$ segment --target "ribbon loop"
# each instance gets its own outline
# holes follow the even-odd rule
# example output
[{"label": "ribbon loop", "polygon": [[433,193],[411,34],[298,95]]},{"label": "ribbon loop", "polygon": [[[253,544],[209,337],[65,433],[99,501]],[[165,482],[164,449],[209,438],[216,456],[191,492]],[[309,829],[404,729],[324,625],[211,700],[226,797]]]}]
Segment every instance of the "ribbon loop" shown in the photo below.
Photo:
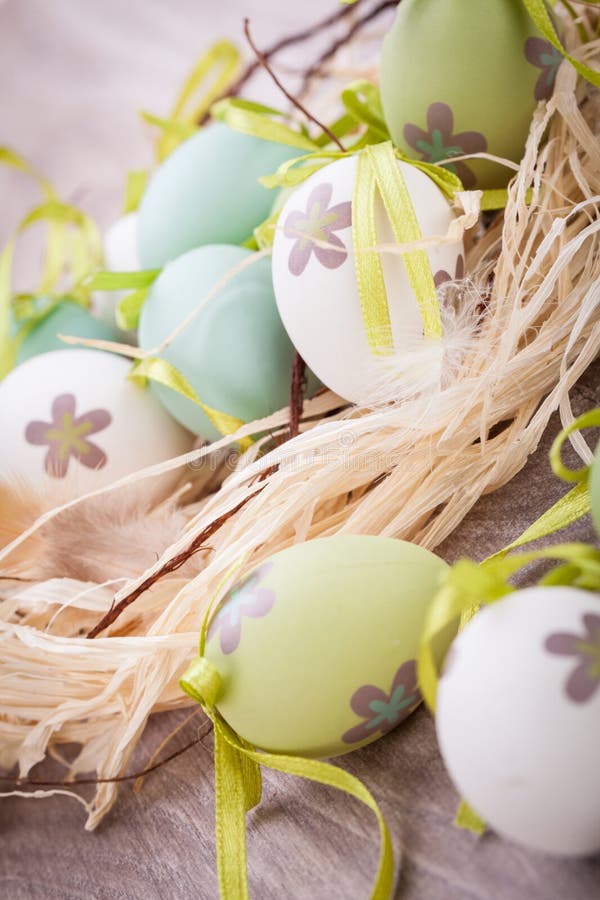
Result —
[{"label": "ribbon loop", "polygon": [[204,656],[198,656],[188,667],[180,681],[180,685],[184,691],[204,708],[210,710],[214,709],[222,685],[220,674],[214,665]]}]

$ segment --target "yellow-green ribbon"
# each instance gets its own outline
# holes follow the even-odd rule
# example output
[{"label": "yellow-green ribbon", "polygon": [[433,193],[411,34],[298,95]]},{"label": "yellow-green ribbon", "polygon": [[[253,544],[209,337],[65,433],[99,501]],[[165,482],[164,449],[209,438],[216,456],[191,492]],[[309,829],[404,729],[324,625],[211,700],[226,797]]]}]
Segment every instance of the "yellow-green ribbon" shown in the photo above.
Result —
[{"label": "yellow-green ribbon", "polygon": [[[100,238],[96,226],[89,217],[75,207],[61,202],[49,182],[20,155],[6,147],[0,147],[0,163],[29,175],[38,184],[44,200],[23,218],[0,254],[0,378],[4,377],[13,367],[19,345],[30,329],[53,310],[57,303],[51,302],[40,308],[30,304],[31,321],[25,323],[15,337],[11,335],[12,272],[18,239],[32,226],[41,222],[48,226],[48,234],[45,248],[43,271],[37,292],[41,294],[51,293],[56,287],[63,274],[68,271],[73,281],[78,284],[87,271],[97,265],[101,252]],[[87,306],[88,296],[77,286],[67,292],[71,298]],[[29,318],[22,303],[19,319],[24,320]]]},{"label": "yellow-green ribbon", "polygon": [[[419,241],[422,235],[411,198],[391,143],[388,141],[367,146],[358,152],[352,204],[353,214],[353,241],[357,284],[366,336],[371,350],[377,354],[385,354],[394,350],[389,307],[380,252],[375,249],[378,242],[375,211],[376,198],[380,196],[398,244],[411,244]],[[425,338],[439,339],[442,335],[441,317],[430,263],[426,251],[416,247],[403,253],[402,258],[422,317]]]},{"label": "yellow-green ribbon", "polygon": [[133,212],[138,209],[142,197],[147,185],[148,179],[148,172],[144,170],[132,170],[127,174],[123,209],[123,213],[126,214]]},{"label": "yellow-green ribbon", "polygon": [[[388,828],[378,805],[369,790],[353,775],[328,763],[310,759],[260,752],[239,737],[219,714],[216,707],[220,688],[220,678],[215,668],[204,656],[200,655],[189,667],[180,682],[182,689],[200,704],[214,726],[215,804],[215,825],[219,887],[222,900],[246,900],[248,896],[245,814],[260,801],[260,766],[316,782],[343,791],[366,805],[375,815],[379,829],[381,845],[377,875],[371,893],[371,900],[389,900],[392,894],[394,871],[393,852]],[[201,636],[201,654],[206,630],[204,626]]]},{"label": "yellow-green ribbon", "polygon": [[[204,53],[185,80],[170,115],[164,118],[158,117],[146,112],[141,113],[146,122],[160,127],[162,133],[157,142],[156,149],[157,158],[160,163],[182,142],[198,130],[198,123],[210,109],[211,105],[234,84],[239,71],[240,61],[239,51],[230,41],[222,40],[216,43]],[[204,90],[199,96],[200,89]]]},{"label": "yellow-green ribbon", "polygon": [[572,470],[564,466],[561,456],[562,448],[567,438],[576,431],[600,425],[600,408],[584,413],[556,436],[550,452],[550,461],[554,473],[565,481],[575,483],[574,487],[531,525],[515,540],[479,565],[462,559],[452,567],[429,609],[420,649],[418,667],[420,687],[427,705],[434,712],[438,675],[438,662],[435,655],[435,640],[454,624],[461,627],[475,614],[481,605],[498,599],[512,589],[505,581],[533,559],[563,559],[570,569],[558,568],[547,577],[550,583],[571,583],[570,578],[582,584],[589,575],[594,581],[595,575],[590,573],[590,559],[595,560],[598,551],[584,545],[560,545],[546,549],[508,556],[510,552],[530,543],[552,535],[579,520],[590,511],[589,478],[589,467]]},{"label": "yellow-green ribbon", "polygon": [[[221,435],[226,436],[234,433],[246,423],[236,417],[217,410],[202,402],[191,385],[179,370],[164,358],[149,356],[135,362],[129,377],[144,382],[149,380],[167,387],[190,400],[198,406]],[[239,440],[240,449],[245,450],[254,443],[250,436]]]},{"label": "yellow-green ribbon", "polygon": [[600,87],[600,73],[584,63],[576,59],[567,52],[560,41],[556,32],[547,4],[544,0],[523,0],[524,5],[532,20],[543,35],[551,44],[574,67],[576,71],[590,83],[596,87]]}]

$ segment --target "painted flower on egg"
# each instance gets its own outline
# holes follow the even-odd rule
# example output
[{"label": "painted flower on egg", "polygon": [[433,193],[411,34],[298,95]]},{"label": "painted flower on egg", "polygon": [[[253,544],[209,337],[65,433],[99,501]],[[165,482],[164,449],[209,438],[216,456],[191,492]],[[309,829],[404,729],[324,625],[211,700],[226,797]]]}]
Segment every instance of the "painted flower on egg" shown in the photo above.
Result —
[{"label": "painted flower on egg", "polygon": [[440,287],[443,284],[448,282],[461,280],[464,276],[464,269],[465,265],[463,255],[457,257],[454,275],[452,275],[445,270],[438,270],[434,275],[434,283],[436,288]]},{"label": "painted flower on egg", "polygon": [[552,96],[559,66],[563,60],[563,56],[549,41],[536,37],[529,37],[525,43],[525,56],[530,63],[541,70],[534,89],[535,100],[547,100]]},{"label": "painted flower on egg", "polygon": [[48,422],[40,421],[33,421],[28,424],[25,431],[25,439],[29,444],[49,447],[44,462],[45,471],[52,477],[63,478],[67,475],[71,456],[89,469],[100,469],[107,463],[107,454],[98,446],[89,440],[89,436],[104,430],[111,424],[112,418],[109,412],[103,409],[96,409],[80,415],[76,416],[76,397],[71,394],[62,394],[53,401],[51,411],[52,420]]},{"label": "painted flower on egg", "polygon": [[239,645],[241,638],[243,617],[258,618],[266,616],[272,608],[275,601],[275,591],[259,586],[272,567],[272,563],[268,562],[261,566],[232,588],[222,607],[211,624],[208,635],[209,639],[219,632],[221,651],[225,654],[229,654],[235,651]]},{"label": "painted flower on egg", "polygon": [[334,206],[330,206],[333,189],[331,183],[321,183],[309,195],[305,211],[295,210],[288,215],[284,225],[284,233],[287,237],[296,239],[290,254],[288,264],[290,273],[298,277],[303,273],[313,253],[318,261],[327,269],[336,269],[344,263],[348,255],[345,244],[334,232],[350,227],[352,220],[352,205],[350,201],[343,202]]},{"label": "painted flower on egg", "polygon": [[568,697],[575,703],[583,703],[591,699],[600,688],[600,615],[593,613],[587,613],[582,616],[583,630],[582,634],[564,633],[556,633],[549,636],[545,642],[545,647],[548,652],[558,655],[574,657],[577,663],[566,683],[565,690]]},{"label": "painted flower on egg", "polygon": [[355,743],[368,739],[376,734],[385,735],[408,716],[421,701],[421,695],[417,686],[416,661],[411,659],[399,668],[394,678],[389,694],[374,685],[364,685],[353,694],[350,704],[353,711],[365,720],[348,731],[341,738],[346,743]]},{"label": "painted flower on egg", "polygon": [[[474,131],[469,131],[453,134],[454,118],[452,109],[446,103],[436,102],[427,107],[427,132],[411,123],[405,125],[403,131],[404,137],[409,146],[419,153],[423,161],[437,163],[467,154],[487,151],[487,141],[482,133]],[[472,171],[464,161],[453,163],[445,163],[445,167],[456,174],[461,180],[465,188],[471,188],[476,184],[476,179]]]}]

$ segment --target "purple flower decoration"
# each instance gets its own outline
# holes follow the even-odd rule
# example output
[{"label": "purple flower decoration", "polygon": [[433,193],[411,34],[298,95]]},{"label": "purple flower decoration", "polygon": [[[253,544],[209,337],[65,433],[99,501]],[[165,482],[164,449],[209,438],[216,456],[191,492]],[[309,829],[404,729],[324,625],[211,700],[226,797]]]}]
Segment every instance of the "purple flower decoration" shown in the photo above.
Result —
[{"label": "purple flower decoration", "polygon": [[51,410],[52,422],[33,421],[28,424],[25,431],[25,439],[29,444],[49,447],[44,462],[45,471],[52,477],[63,478],[67,475],[71,456],[76,459],[88,469],[101,469],[107,463],[107,455],[100,447],[88,440],[89,436],[105,429],[111,424],[112,418],[108,410],[96,409],[76,417],[76,397],[71,394],[62,394],[53,401]]},{"label": "purple flower decoration", "polygon": [[457,259],[456,263],[454,276],[453,276],[445,270],[438,270],[434,276],[434,283],[436,288],[438,288],[443,284],[447,282],[461,280],[464,276],[464,267],[465,265],[463,256],[460,254]]},{"label": "purple flower decoration", "polygon": [[212,638],[218,631],[220,635],[220,643],[221,651],[225,654],[229,654],[235,651],[240,644],[243,617],[259,618],[267,615],[272,608],[275,600],[275,594],[273,590],[259,586],[272,567],[273,563],[267,562],[255,570],[233,587],[225,599],[222,607],[211,624],[208,637]]},{"label": "purple flower decoration", "polygon": [[[329,183],[321,183],[313,190],[308,198],[306,211],[293,211],[288,215],[284,227],[286,237],[296,239],[290,254],[288,264],[290,273],[298,277],[303,273],[313,252],[320,263],[328,269],[336,269],[344,263],[347,257],[346,245],[333,233],[350,227],[352,219],[352,203],[348,201],[329,207],[334,187]],[[316,241],[333,245],[328,247],[321,246]]]},{"label": "purple flower decoration", "polygon": [[348,731],[342,737],[343,742],[351,744],[363,741],[377,734],[385,735],[408,716],[421,701],[421,695],[417,686],[416,661],[412,660],[403,664],[398,670],[394,678],[389,695],[375,685],[366,685],[358,689],[353,695],[350,702],[352,710],[365,720]]},{"label": "purple flower decoration", "polygon": [[[421,155],[422,160],[435,163],[472,153],[487,151],[487,141],[481,132],[470,131],[453,134],[454,125],[452,109],[446,103],[434,102],[427,110],[427,132],[413,124],[406,124],[403,131],[406,142]],[[446,167],[460,178],[465,188],[473,188],[476,182],[476,177],[464,161],[453,163],[447,163]]]},{"label": "purple flower decoration", "polygon": [[541,70],[535,86],[534,95],[536,100],[547,100],[552,96],[559,66],[563,60],[562,54],[547,40],[536,37],[529,37],[525,43],[525,58],[533,65]]},{"label": "purple flower decoration", "polygon": [[545,642],[545,649],[552,654],[575,657],[577,664],[569,677],[565,686],[565,690],[569,699],[576,703],[583,703],[591,699],[600,687],[600,615],[593,613],[587,613],[582,616],[584,632],[580,634],[564,633],[556,633],[549,636]]}]

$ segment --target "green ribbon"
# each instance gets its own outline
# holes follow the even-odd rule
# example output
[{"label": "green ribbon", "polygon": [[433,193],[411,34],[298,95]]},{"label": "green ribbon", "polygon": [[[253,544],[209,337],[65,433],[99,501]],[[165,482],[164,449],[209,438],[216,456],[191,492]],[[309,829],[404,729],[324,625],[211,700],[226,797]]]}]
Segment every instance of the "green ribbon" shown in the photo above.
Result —
[{"label": "green ribbon", "polygon": [[[173,365],[163,358],[148,356],[135,361],[129,376],[132,380],[137,380],[145,384],[148,380],[167,387],[194,403],[198,406],[221,435],[226,436],[234,433],[240,429],[245,423],[237,417],[222,412],[213,408],[202,401],[182,373]],[[239,439],[238,444],[243,451],[247,449],[254,443],[250,437]]]},{"label": "green ribbon", "polygon": [[[6,147],[0,147],[0,164],[16,169],[32,178],[38,184],[44,200],[23,218],[0,253],[0,380],[14,367],[19,346],[30,330],[52,312],[60,298],[54,297],[44,306],[36,306],[28,301],[35,295],[22,295],[16,300],[19,310],[17,317],[23,324],[15,336],[11,335],[12,282],[12,273],[16,248],[19,240],[30,227],[41,222],[47,225],[47,236],[42,274],[36,294],[53,294],[66,270],[76,285],[90,268],[96,266],[101,254],[101,244],[96,226],[88,216],[73,206],[61,202],[52,186],[36,169],[17,153]],[[89,296],[77,287],[68,291],[69,297],[87,307]]]},{"label": "green ribbon", "polygon": [[[493,602],[512,590],[506,580],[534,559],[563,559],[569,566],[569,580],[563,580],[567,574],[563,566],[547,577],[554,583],[581,583],[590,573],[590,558],[593,562],[598,555],[594,549],[585,545],[562,545],[525,553],[507,555],[512,551],[553,534],[579,520],[590,511],[589,478],[589,467],[573,470],[566,468],[561,460],[561,449],[569,435],[581,429],[600,425],[600,407],[582,415],[556,437],[550,452],[550,460],[554,473],[565,481],[576,482],[576,486],[558,501],[510,544],[478,565],[462,559],[452,567],[429,609],[422,639],[418,662],[419,684],[427,705],[434,712],[439,672],[435,656],[435,642],[437,637],[454,624],[464,626],[482,604]],[[596,575],[592,572],[592,584]]]},{"label": "green ribbon", "polygon": [[215,825],[219,887],[222,900],[246,900],[249,896],[247,876],[247,862],[245,817],[247,812],[260,802],[261,790],[260,766],[338,789],[360,801],[374,813],[379,829],[381,845],[378,870],[370,896],[372,900],[389,900],[392,894],[394,871],[393,852],[388,828],[378,805],[370,792],[355,776],[326,762],[258,751],[238,736],[218,713],[217,706],[221,683],[220,676],[212,663],[203,656],[209,609],[201,634],[200,655],[190,665],[180,681],[181,688],[201,706],[214,725],[215,805]]},{"label": "green ribbon", "polygon": [[[590,590],[600,590],[600,552],[585,544],[564,544],[527,552],[508,554],[530,543],[549,536],[579,520],[590,511],[589,466],[572,471],[563,465],[561,451],[565,441],[575,431],[600,425],[600,408],[583,414],[557,436],[550,451],[550,460],[554,474],[576,485],[511,543],[479,564],[466,560],[459,560],[448,572],[428,611],[418,657],[418,676],[420,689],[428,707],[435,713],[439,668],[435,645],[442,634],[447,634],[449,629],[460,630],[474,617],[482,606],[495,602],[514,590],[508,580],[530,562],[543,559],[560,561],[562,565],[555,566],[539,583],[549,585],[569,585]],[[486,825],[464,800],[457,813],[455,824],[479,835]]]},{"label": "green ribbon", "polygon": [[[239,72],[240,62],[240,52],[230,41],[222,40],[212,45],[196,63],[184,82],[170,115],[164,118],[145,112],[141,114],[145,121],[160,128],[161,134],[156,145],[157,161],[162,162],[178,145],[198,131],[198,123],[208,112],[215,101],[234,85]],[[197,96],[202,87],[203,91]]]}]

